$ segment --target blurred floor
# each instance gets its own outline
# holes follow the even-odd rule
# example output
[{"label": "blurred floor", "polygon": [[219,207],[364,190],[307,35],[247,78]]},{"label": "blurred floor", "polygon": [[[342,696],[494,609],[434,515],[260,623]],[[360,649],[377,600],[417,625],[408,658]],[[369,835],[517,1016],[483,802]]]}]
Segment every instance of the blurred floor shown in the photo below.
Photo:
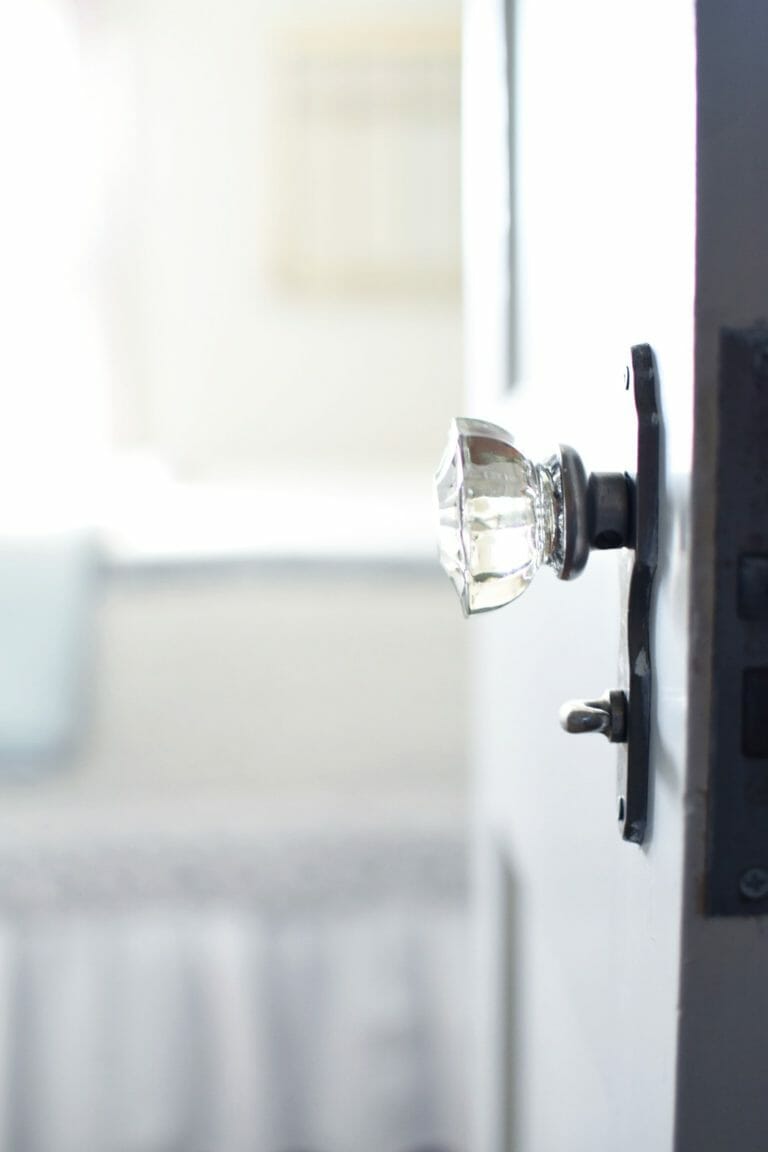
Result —
[{"label": "blurred floor", "polygon": [[227,569],[144,571],[106,579],[97,602],[90,735],[73,762],[27,781],[6,782],[0,814],[0,1148],[15,1152],[238,1152],[245,1149],[392,1152],[427,1146],[464,1149],[467,1006],[467,884],[465,851],[464,674],[456,663],[458,627],[449,591],[418,570],[239,566]]},{"label": "blurred floor", "polygon": [[[354,899],[335,894],[330,906],[283,900],[279,909],[264,910],[236,900],[189,908],[189,901],[32,916],[5,925],[0,936],[0,995],[2,999],[3,1147],[16,1152],[190,1152],[298,1148],[392,1152],[429,1143],[464,1148],[465,910],[462,887],[408,893],[408,882],[418,878],[419,854],[403,867],[403,845],[393,841],[380,852],[396,863],[402,882],[378,894],[375,881]],[[304,851],[305,863],[314,875],[324,867],[323,854]],[[442,845],[456,874],[462,845]],[[367,866],[348,845],[349,866]]]}]

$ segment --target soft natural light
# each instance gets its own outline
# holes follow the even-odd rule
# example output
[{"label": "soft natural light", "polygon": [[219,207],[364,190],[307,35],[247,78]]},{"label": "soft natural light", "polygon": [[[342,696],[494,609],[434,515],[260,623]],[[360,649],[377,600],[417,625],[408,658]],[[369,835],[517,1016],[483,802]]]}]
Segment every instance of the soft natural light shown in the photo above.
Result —
[{"label": "soft natural light", "polygon": [[0,532],[14,535],[92,526],[97,521],[106,449],[107,372],[102,331],[93,301],[92,262],[96,202],[92,158],[89,153],[75,12],[47,0],[32,0],[22,5],[4,5],[0,14],[0,102],[7,113],[0,120],[4,176],[0,193],[0,249],[4,253],[0,270],[2,417],[0,424],[0,481],[5,497],[0,506]]}]

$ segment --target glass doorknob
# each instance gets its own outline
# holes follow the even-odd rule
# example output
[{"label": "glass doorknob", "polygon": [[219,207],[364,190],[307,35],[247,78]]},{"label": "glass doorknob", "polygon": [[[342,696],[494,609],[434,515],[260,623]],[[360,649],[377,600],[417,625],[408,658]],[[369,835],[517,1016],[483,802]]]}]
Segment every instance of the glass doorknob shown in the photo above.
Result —
[{"label": "glass doorknob", "polygon": [[434,480],[439,514],[438,540],[441,564],[456,588],[465,615],[498,608],[517,598],[528,586],[540,567],[550,567],[560,579],[572,579],[584,569],[591,548],[623,548],[632,545],[633,482],[625,474],[587,474],[578,453],[563,444],[552,458],[542,463],[532,462],[515,447],[511,434],[497,425],[476,419],[456,418],[451,425],[447,447]]}]

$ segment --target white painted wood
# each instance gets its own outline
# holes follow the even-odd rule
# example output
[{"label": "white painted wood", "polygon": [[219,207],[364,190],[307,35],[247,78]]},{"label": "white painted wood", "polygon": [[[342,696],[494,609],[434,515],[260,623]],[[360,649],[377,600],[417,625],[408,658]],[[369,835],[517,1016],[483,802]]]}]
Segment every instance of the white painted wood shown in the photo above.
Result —
[{"label": "white painted wood", "polygon": [[[524,451],[548,453],[559,440],[575,444],[590,470],[633,468],[635,421],[621,378],[629,344],[647,340],[657,353],[665,431],[660,560],[653,626],[656,674],[652,748],[653,768],[651,827],[642,848],[621,842],[615,824],[615,752],[606,742],[565,736],[556,723],[560,702],[611,687],[617,668],[619,554],[593,555],[581,580],[562,585],[543,573],[520,604],[471,622],[474,650],[474,750],[478,776],[475,814],[480,984],[475,1152],[671,1151],[674,1141],[685,790],[687,551],[693,382],[695,199],[695,30],[693,3],[516,0],[511,132],[506,84],[504,5],[500,0],[468,0],[466,22],[464,175],[468,377],[470,413],[506,423]],[[508,180],[508,139],[514,140],[512,185]],[[507,261],[510,224],[514,238],[511,276]],[[510,297],[517,303],[513,324],[507,317]]]}]

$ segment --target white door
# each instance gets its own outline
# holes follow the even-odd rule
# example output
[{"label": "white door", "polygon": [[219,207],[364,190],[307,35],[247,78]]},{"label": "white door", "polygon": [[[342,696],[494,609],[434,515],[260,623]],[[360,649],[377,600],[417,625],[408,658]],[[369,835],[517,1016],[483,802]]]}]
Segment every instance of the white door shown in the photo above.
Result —
[{"label": "white door", "polygon": [[[473,699],[479,982],[475,1152],[736,1152],[764,1152],[768,1145],[768,940],[761,917],[710,917],[703,910],[708,762],[687,753],[689,578],[705,561],[691,552],[694,384],[696,380],[702,472],[711,476],[712,394],[717,375],[717,332],[723,324],[749,324],[768,309],[768,246],[761,221],[768,195],[764,142],[768,18],[759,3],[722,6],[688,0],[582,0],[468,0],[466,8],[464,163],[468,413],[509,427],[522,451],[543,460],[561,440],[578,448],[589,470],[634,470],[635,421],[623,378],[629,345],[648,341],[656,355],[664,426],[659,559],[652,625],[654,680],[649,827],[641,847],[621,840],[616,827],[615,748],[598,736],[568,736],[556,723],[561,702],[616,687],[622,553],[593,553],[582,577],[567,584],[541,572],[519,603],[468,621],[473,640]],[[704,603],[707,579],[693,586]],[[723,243],[729,228],[739,243]]]}]

